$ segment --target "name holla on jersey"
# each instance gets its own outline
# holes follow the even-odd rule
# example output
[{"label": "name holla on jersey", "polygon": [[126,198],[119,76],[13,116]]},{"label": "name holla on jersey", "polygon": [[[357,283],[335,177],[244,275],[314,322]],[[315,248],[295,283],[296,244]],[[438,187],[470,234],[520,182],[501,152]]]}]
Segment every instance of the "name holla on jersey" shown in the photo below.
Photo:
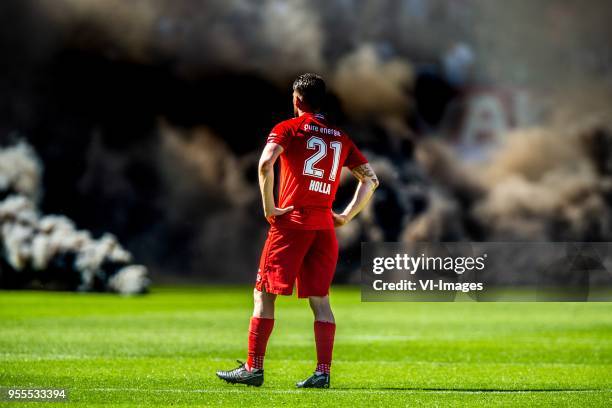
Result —
[{"label": "name holla on jersey", "polygon": [[331,209],[339,183],[341,169],[345,166],[351,169],[367,163],[366,159],[344,131],[327,122],[325,115],[306,113],[301,116],[281,122],[274,127],[268,137],[267,142],[279,144],[284,148],[280,158],[280,175],[278,205],[282,208],[293,205],[295,210],[275,219],[273,223],[289,228],[312,229],[324,229],[333,228]]},{"label": "name holla on jersey", "polygon": [[331,190],[331,184],[322,182],[320,181],[311,180],[310,183],[309,190],[319,192],[325,194],[330,194]]}]

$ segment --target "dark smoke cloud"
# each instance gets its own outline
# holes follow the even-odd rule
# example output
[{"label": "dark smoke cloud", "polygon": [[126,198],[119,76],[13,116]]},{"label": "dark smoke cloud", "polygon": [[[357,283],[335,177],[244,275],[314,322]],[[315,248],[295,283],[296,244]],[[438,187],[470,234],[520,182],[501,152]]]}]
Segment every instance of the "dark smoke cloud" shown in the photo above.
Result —
[{"label": "dark smoke cloud", "polygon": [[440,153],[448,150],[443,146],[420,146],[418,156],[434,182],[429,199],[432,204],[426,212],[412,222],[404,232],[404,239],[411,241],[424,239],[441,241],[450,240],[521,241],[609,241],[612,237],[612,210],[611,203],[612,173],[608,164],[612,157],[612,119],[609,115],[595,116],[571,127],[551,125],[511,132],[507,137],[508,142],[485,164],[469,166],[453,155]]},{"label": "dark smoke cloud", "polygon": [[[358,259],[359,242],[403,239],[592,238],[607,237],[607,227],[599,228],[595,220],[607,221],[609,168],[608,129],[600,118],[580,129],[569,126],[585,122],[585,117],[610,105],[611,97],[601,89],[610,84],[610,9],[604,1],[517,1],[501,3],[484,0],[381,1],[231,0],[23,0],[1,3],[0,48],[4,53],[0,83],[7,92],[0,104],[0,132],[17,130],[30,138],[45,161],[44,196],[33,187],[45,212],[67,208],[76,224],[90,226],[97,235],[110,228],[154,274],[172,272],[221,280],[252,279],[265,228],[256,187],[256,158],[272,124],[290,115],[290,83],[296,73],[318,71],[327,78],[340,122],[367,152],[383,183],[374,200],[359,219],[338,233],[346,259]],[[459,43],[474,57],[466,84],[525,86],[538,95],[548,125],[507,135],[511,142],[496,156],[494,165],[475,165],[457,160],[453,148],[408,131],[418,120],[417,106],[438,96],[415,86],[424,75],[444,76],[440,61]],[[347,176],[340,191],[339,206],[349,200],[355,186]],[[342,262],[337,276],[345,280],[356,266]],[[6,178],[23,177],[7,168],[0,172]],[[420,167],[411,161],[414,144]],[[58,221],[57,230],[75,228]]]},{"label": "dark smoke cloud", "polygon": [[377,118],[383,121],[395,122],[398,127],[402,127],[403,120],[409,112],[410,102],[407,92],[413,83],[414,75],[412,68],[406,61],[399,58],[382,61],[376,50],[371,44],[364,44],[359,48],[340,59],[336,70],[332,77],[331,85],[343,103],[343,107],[357,119],[368,119]]},{"label": "dark smoke cloud", "polygon": [[[366,115],[371,118],[405,115],[409,106],[405,92],[411,85],[413,74],[410,62],[399,57],[396,50],[381,38],[369,43],[362,42],[367,30],[361,22],[371,17],[370,25],[384,27],[383,18],[388,19],[387,11],[404,10],[392,1],[383,7],[370,3],[364,11],[354,2],[331,2],[298,0],[288,1],[269,0],[258,2],[241,0],[219,1],[112,1],[47,0],[42,2],[42,10],[49,20],[64,36],[65,40],[82,49],[97,49],[111,57],[151,63],[169,60],[174,61],[177,72],[185,76],[196,76],[219,69],[246,72],[252,71],[284,86],[299,72],[317,71],[331,78],[330,85],[338,94],[348,112],[360,117]],[[335,57],[328,57],[333,50]]]},{"label": "dark smoke cloud", "polygon": [[612,17],[612,9],[606,0],[596,0],[586,3],[574,0],[557,1],[553,0],[536,1],[520,0],[501,4],[485,1],[476,2],[475,14],[478,19],[478,28],[472,38],[472,42],[479,54],[478,69],[493,82],[511,83],[550,89],[566,88],[576,84],[582,84],[584,80],[592,77],[607,78],[609,85],[612,57],[609,39],[612,33],[612,27],[607,23]]},{"label": "dark smoke cloud", "polygon": [[[159,130],[161,139],[159,155],[159,167],[164,170],[164,179],[174,204],[187,201],[184,195],[202,188],[212,197],[216,197],[221,202],[238,207],[247,205],[253,202],[258,197],[245,178],[245,170],[243,162],[239,159],[219,137],[206,128],[194,128],[186,131],[175,128],[163,121]],[[169,208],[176,208],[176,205],[169,205]]]}]

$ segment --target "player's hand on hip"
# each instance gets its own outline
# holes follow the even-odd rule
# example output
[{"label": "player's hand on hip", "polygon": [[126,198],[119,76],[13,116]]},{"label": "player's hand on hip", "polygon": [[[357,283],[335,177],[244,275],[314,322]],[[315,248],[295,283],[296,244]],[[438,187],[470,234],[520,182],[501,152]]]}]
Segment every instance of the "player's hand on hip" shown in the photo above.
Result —
[{"label": "player's hand on hip", "polygon": [[283,208],[273,207],[273,208],[269,210],[265,210],[265,218],[269,220],[273,217],[283,215],[293,210],[295,206],[290,206]]},{"label": "player's hand on hip", "polygon": [[343,214],[339,214],[332,212],[332,215],[335,227],[340,227],[346,224],[350,221],[348,216]]}]

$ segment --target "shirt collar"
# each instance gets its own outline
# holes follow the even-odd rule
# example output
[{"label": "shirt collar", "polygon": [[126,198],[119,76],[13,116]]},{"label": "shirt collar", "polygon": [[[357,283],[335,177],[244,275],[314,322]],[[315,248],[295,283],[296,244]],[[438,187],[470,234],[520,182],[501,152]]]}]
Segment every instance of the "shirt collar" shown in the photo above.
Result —
[{"label": "shirt collar", "polygon": [[313,117],[317,119],[323,120],[325,119],[325,115],[324,114],[319,112],[315,113],[311,112],[305,112],[302,116]]}]

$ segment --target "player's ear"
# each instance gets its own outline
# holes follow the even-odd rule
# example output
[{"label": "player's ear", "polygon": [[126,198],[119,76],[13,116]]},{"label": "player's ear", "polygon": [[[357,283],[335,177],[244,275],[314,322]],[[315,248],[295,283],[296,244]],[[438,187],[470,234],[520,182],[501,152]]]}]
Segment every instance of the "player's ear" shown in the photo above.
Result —
[{"label": "player's ear", "polygon": [[303,111],[307,110],[307,106],[301,95],[297,94],[296,95],[295,100],[295,104],[297,108]]}]

